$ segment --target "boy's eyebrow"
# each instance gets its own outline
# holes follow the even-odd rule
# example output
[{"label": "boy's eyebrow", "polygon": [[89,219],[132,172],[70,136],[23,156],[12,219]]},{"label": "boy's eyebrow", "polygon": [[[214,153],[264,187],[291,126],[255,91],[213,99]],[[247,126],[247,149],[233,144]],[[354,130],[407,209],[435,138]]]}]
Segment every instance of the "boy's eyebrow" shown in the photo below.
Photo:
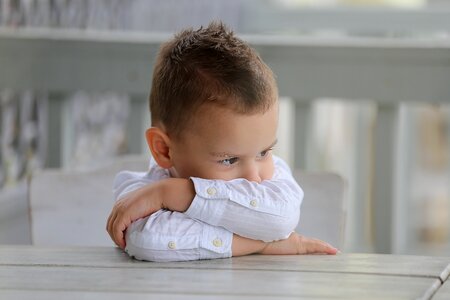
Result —
[{"label": "boy's eyebrow", "polygon": [[268,147],[263,150],[263,151],[268,150],[273,147],[278,143],[278,139],[274,139],[276,140]]},{"label": "boy's eyebrow", "polygon": [[[226,152],[210,152],[210,155],[217,157],[236,157],[240,156],[240,155],[228,153]],[[270,149],[276,145],[278,141],[278,139],[276,139],[271,145],[267,147],[263,150],[260,152],[265,151],[266,151]]]}]

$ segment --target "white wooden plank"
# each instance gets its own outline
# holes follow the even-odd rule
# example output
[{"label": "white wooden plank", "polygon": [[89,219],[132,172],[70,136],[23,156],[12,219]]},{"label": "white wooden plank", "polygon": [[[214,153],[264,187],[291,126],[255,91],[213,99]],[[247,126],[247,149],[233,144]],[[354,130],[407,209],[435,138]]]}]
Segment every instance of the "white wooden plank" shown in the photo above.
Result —
[{"label": "white wooden plank", "polygon": [[394,241],[392,236],[393,210],[395,204],[393,202],[394,189],[393,182],[393,174],[396,174],[397,147],[398,137],[397,133],[398,119],[398,108],[392,105],[378,105],[377,120],[375,124],[374,140],[375,146],[374,152],[375,157],[373,167],[374,174],[372,191],[373,202],[367,210],[371,210],[371,216],[374,227],[374,235],[375,249],[377,253],[392,253],[392,247],[391,242]]},{"label": "white wooden plank", "polygon": [[443,282],[447,281],[449,279],[450,275],[450,262],[448,266],[447,264],[447,266],[442,272],[440,276],[440,277],[442,281]]},{"label": "white wooden plank", "polygon": [[[446,101],[450,92],[450,87],[447,81],[450,71],[447,62],[450,56],[448,40],[433,37],[428,39],[361,38],[347,37],[332,38],[273,35],[250,35],[242,37],[254,46],[277,76],[281,95],[300,99],[312,99],[331,96],[352,99],[369,98],[387,102],[419,100],[439,102]],[[148,93],[153,60],[160,44],[168,38],[169,34],[100,32],[68,30],[59,30],[1,29],[0,34],[0,63],[7,72],[0,72],[0,85],[16,89],[32,89],[56,91],[91,90],[113,90],[144,95]]]},{"label": "white wooden plank", "polygon": [[293,169],[294,167],[294,155],[293,151],[294,147],[294,133],[295,107],[295,103],[292,99],[284,97],[280,97],[279,102],[279,116],[278,127],[277,132],[278,142],[274,150],[275,154],[280,157]]},{"label": "white wooden plank", "polygon": [[286,296],[355,299],[412,299],[422,298],[430,293],[430,289],[435,289],[440,283],[439,279],[416,277],[411,277],[365,274],[344,274],[309,272],[290,272],[259,270],[221,270],[205,269],[201,270],[181,269],[135,269],[123,268],[119,269],[87,267],[15,266],[0,266],[0,289],[15,290],[80,291],[130,293],[136,292],[145,293],[166,293],[186,295],[205,295],[268,296],[279,297]]},{"label": "white wooden plank", "polygon": [[311,100],[308,101],[300,99],[296,100],[295,107],[294,130],[294,163],[295,169],[307,170],[307,151],[308,141],[310,140],[312,119],[311,116]]},{"label": "white wooden plank", "polygon": [[438,278],[445,279],[448,274],[449,257],[436,257],[369,254],[341,254],[334,256],[310,255],[288,256],[269,256],[255,255],[226,259],[209,260],[186,262],[165,263],[143,262],[131,259],[123,252],[117,248],[107,247],[54,247],[50,248],[26,246],[0,246],[0,265],[23,266],[66,266],[149,269],[179,269],[254,270],[296,271],[307,272],[359,273],[364,274],[378,274]]},{"label": "white wooden plank", "polygon": [[[281,298],[278,295],[277,297],[261,295],[256,296],[248,295],[239,295],[238,297],[235,295],[204,295],[194,294],[190,295],[186,294],[160,293],[139,293],[135,292],[131,293],[96,292],[80,291],[49,291],[27,290],[0,290],[0,299],[29,300],[59,300],[61,299],[68,300],[122,300],[125,298],[128,300],[153,299],[164,300],[175,300],[179,299],[188,300],[200,300],[204,299],[210,300],[233,299],[256,300],[262,299],[265,300],[276,300]],[[283,300],[298,299],[298,297],[282,297]],[[322,299],[317,297],[314,299]]]},{"label": "white wooden plank", "polygon": [[0,244],[31,244],[31,238],[29,214],[29,206],[26,193],[27,195],[28,189],[25,181],[16,186],[4,188],[0,191]]},{"label": "white wooden plank", "polygon": [[235,258],[234,259],[240,268],[257,269],[266,269],[317,272],[354,273],[369,274],[380,274],[402,276],[410,276],[440,278],[447,272],[446,268],[450,260],[448,257],[437,257],[394,255],[372,254],[343,254],[345,253],[334,256],[311,255],[289,256],[266,256],[258,255]]},{"label": "white wooden plank", "polygon": [[420,9],[402,7],[402,9],[393,9],[387,6],[381,5],[366,6],[362,5],[320,5],[316,7],[310,7],[302,5],[280,5],[276,2],[258,2],[256,6],[254,1],[244,1],[246,10],[241,13],[245,16],[239,26],[239,30],[254,32],[281,32],[297,30],[300,32],[305,31],[325,30],[340,31],[347,31],[360,33],[407,32],[448,32],[450,28],[449,9],[444,5],[435,7],[426,5],[420,7]]},{"label": "white wooden plank", "polygon": [[450,299],[450,283],[448,280],[444,282],[444,283],[437,291],[434,295],[432,299],[435,300],[446,300]]}]

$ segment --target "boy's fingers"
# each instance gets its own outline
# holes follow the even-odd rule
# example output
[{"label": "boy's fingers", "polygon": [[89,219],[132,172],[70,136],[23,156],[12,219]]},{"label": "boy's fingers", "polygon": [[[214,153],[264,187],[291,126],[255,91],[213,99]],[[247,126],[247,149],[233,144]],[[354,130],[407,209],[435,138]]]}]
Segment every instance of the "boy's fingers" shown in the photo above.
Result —
[{"label": "boy's fingers", "polygon": [[117,218],[118,214],[116,212],[112,212],[109,219],[107,227],[109,228],[107,230],[111,238],[114,242],[115,244],[121,248],[123,248],[123,244],[125,244],[122,242],[123,238],[123,233],[122,235],[118,234],[117,230],[116,229],[115,224],[117,224]]},{"label": "boy's fingers", "polygon": [[114,235],[113,239],[118,246],[123,249],[125,248],[124,232],[126,228],[130,225],[123,221],[123,217],[121,217],[117,216],[113,222],[112,229],[113,237]]},{"label": "boy's fingers", "polygon": [[339,250],[335,248],[327,243],[320,240],[314,239],[308,239],[307,246],[307,252],[312,253],[317,253],[336,254]]},{"label": "boy's fingers", "polygon": [[112,213],[108,226],[108,232],[112,240],[119,246],[115,238],[114,231],[114,223],[116,219],[117,215],[115,212],[113,215]]},{"label": "boy's fingers", "polygon": [[110,215],[109,220],[108,218],[107,230],[111,238],[114,240],[113,231],[113,225],[115,220],[117,216],[117,214],[116,210],[113,210]]},{"label": "boy's fingers", "polygon": [[113,220],[115,215],[115,211],[113,210],[110,214],[107,221],[106,225],[106,229],[107,231],[110,235],[111,237],[111,232],[112,220]]},{"label": "boy's fingers", "polygon": [[121,248],[122,248],[121,239],[122,232],[118,229],[118,225],[117,216],[116,217],[112,222],[111,232],[113,241]]},{"label": "boy's fingers", "polygon": [[105,228],[108,233],[109,233],[109,225],[112,214],[111,213],[108,217]]}]

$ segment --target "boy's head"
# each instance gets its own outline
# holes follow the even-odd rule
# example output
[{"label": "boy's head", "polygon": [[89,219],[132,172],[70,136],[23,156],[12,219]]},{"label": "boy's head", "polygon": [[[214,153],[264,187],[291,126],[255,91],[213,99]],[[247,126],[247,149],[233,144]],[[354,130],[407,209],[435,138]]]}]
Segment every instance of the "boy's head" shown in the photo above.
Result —
[{"label": "boy's head", "polygon": [[184,30],[169,41],[162,45],[156,61],[150,97],[150,106],[152,126],[147,132],[147,141],[155,159],[161,167],[170,169],[173,176],[186,177],[193,176],[226,180],[242,177],[254,181],[259,181],[271,178],[273,171],[273,165],[269,149],[276,140],[276,133],[278,117],[278,93],[273,74],[251,47],[237,37],[221,23],[211,23],[208,27],[197,30]]}]

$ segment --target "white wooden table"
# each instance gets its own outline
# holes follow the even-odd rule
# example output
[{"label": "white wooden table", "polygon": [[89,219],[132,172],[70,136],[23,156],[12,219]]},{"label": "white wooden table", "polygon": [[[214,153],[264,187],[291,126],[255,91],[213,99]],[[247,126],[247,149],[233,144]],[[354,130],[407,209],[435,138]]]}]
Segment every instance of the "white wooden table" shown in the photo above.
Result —
[{"label": "white wooden table", "polygon": [[450,299],[450,281],[446,281],[443,285],[435,294],[433,298],[433,299],[438,300],[446,300]]},{"label": "white wooden table", "polygon": [[117,248],[107,247],[70,247],[0,246],[0,299],[139,299],[143,298],[172,299],[285,299],[303,298],[326,299],[334,298],[347,299],[429,299],[435,294],[440,294],[442,285],[447,288],[447,292],[442,290],[443,299],[450,294],[447,280],[450,270],[450,257],[433,257],[366,254],[340,254],[336,256],[262,256],[256,255],[230,259],[171,263],[161,263],[141,262],[133,260]]}]

